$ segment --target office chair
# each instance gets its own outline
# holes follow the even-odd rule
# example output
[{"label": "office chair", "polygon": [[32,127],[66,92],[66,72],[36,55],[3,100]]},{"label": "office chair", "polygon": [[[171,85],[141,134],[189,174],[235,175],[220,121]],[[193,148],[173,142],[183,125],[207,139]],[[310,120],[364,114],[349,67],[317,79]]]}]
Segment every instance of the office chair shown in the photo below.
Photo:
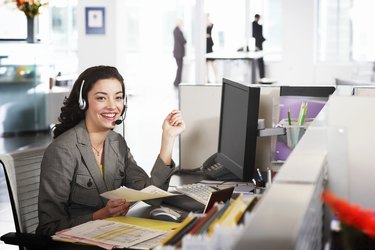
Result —
[{"label": "office chair", "polygon": [[45,149],[45,147],[37,147],[0,155],[0,164],[3,165],[13,216],[15,224],[16,232],[8,233],[2,236],[1,235],[1,240],[8,244],[19,245],[21,250],[24,246],[37,249],[44,246],[39,244],[46,244],[50,238],[46,238],[35,235],[35,231],[38,224],[38,199],[39,191],[40,167]]}]

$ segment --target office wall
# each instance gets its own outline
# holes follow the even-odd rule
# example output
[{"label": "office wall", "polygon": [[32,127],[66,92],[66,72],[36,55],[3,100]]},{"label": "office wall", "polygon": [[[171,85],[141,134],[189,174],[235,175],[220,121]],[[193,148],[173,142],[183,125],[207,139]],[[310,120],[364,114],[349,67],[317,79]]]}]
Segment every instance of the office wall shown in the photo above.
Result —
[{"label": "office wall", "polygon": [[[125,42],[126,26],[121,24],[125,24],[126,10],[125,6],[126,1],[116,0],[109,1],[101,0],[83,0],[78,2],[77,15],[78,37],[78,49],[79,67],[78,71],[81,72],[88,67],[96,65],[115,65],[120,69],[124,67],[125,63],[125,50],[126,46]],[[85,7],[105,7],[105,34],[100,34],[96,35],[90,34],[86,34],[85,27]]]}]

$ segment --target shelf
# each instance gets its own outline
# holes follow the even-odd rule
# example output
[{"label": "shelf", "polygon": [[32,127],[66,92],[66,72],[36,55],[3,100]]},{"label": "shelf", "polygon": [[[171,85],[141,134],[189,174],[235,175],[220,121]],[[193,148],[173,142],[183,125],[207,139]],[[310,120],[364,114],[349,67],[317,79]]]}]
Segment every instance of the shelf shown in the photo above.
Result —
[{"label": "shelf", "polygon": [[1,65],[0,68],[0,84],[34,84],[40,81],[40,76],[38,68],[36,65]]}]

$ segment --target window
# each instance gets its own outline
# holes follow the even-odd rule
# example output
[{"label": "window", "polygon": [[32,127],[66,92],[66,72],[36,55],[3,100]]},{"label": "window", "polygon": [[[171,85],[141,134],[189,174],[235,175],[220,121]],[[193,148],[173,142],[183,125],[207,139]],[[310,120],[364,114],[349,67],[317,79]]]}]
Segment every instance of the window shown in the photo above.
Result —
[{"label": "window", "polygon": [[214,25],[212,31],[212,38],[214,42],[213,51],[218,51],[222,50],[231,51],[235,51],[246,44],[247,39],[246,26],[246,22],[252,23],[252,20],[245,20],[246,12],[245,1],[241,1],[235,0],[236,1],[216,0],[205,0],[205,12],[209,14],[209,18]]},{"label": "window", "polygon": [[265,58],[266,61],[273,60],[281,60],[280,55],[281,57],[282,45],[282,1],[278,0],[264,0],[264,13],[263,17],[264,29],[264,37],[267,39],[263,46],[266,51],[271,52]]},{"label": "window", "polygon": [[265,50],[272,53],[266,56],[265,60],[278,60],[281,51],[282,33],[281,22],[282,24],[282,1],[276,0],[239,0],[231,1],[205,0],[205,6],[206,12],[210,13],[210,20],[215,24],[212,35],[215,43],[214,50],[224,50],[235,51],[252,40],[251,27],[255,14],[260,14],[263,27],[263,35],[267,40],[263,45]]},{"label": "window", "polygon": [[[37,37],[41,42],[44,45],[48,46],[53,57],[50,57],[48,62],[51,66],[53,71],[51,74],[57,74],[58,72],[67,73],[76,73],[78,67],[77,46],[78,48],[77,16],[77,0],[51,0],[43,9],[43,13],[37,17]],[[27,25],[24,13],[11,4],[6,4],[0,7],[0,23],[5,23],[11,25],[0,25],[0,40],[5,41],[12,41],[25,40],[27,36]],[[16,45],[8,44],[9,48],[18,46]]]},{"label": "window", "polygon": [[321,62],[349,62],[352,57],[352,52],[351,47],[352,43],[351,38],[352,33],[351,24],[351,19],[349,14],[352,0],[319,0],[318,5],[318,17],[317,40],[317,59]]},{"label": "window", "polygon": [[375,40],[375,32],[371,25],[375,23],[375,16],[372,11],[375,9],[375,1],[371,0],[353,0],[353,6],[350,13],[352,20],[352,28],[353,32],[352,36],[353,56],[353,60],[358,61],[375,61],[375,46],[374,48]]},{"label": "window", "polygon": [[77,0],[61,0],[57,1],[49,1],[50,18],[49,22],[51,27],[48,34],[52,52],[54,55],[51,62],[55,74],[61,72],[64,74],[69,74],[76,73],[78,66],[78,42],[77,19]]},{"label": "window", "polygon": [[[26,18],[23,12],[18,9],[15,5],[9,4],[3,4],[3,7],[0,3],[0,24],[11,24],[9,25],[0,25],[0,40],[21,40],[26,39],[27,35],[27,27]],[[17,29],[14,28],[17,27]]]},{"label": "window", "polygon": [[375,21],[375,16],[372,14],[375,7],[375,2],[371,0],[318,0],[318,25],[317,34],[318,44],[317,57],[319,62],[339,62],[362,61],[373,61],[375,57],[375,49],[373,45],[375,41],[375,31],[370,27]]}]

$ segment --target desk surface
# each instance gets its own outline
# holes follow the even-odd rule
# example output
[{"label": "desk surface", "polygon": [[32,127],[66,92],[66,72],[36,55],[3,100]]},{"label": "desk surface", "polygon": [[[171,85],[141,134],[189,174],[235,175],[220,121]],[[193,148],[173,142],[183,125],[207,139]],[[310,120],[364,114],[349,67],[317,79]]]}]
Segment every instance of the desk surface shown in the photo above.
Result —
[{"label": "desk surface", "polygon": [[[52,240],[47,237],[41,237],[33,235],[27,235],[27,238],[30,238],[28,242],[32,242],[34,245],[34,242],[41,244],[36,248],[39,249],[82,249],[103,249],[95,246],[88,246],[62,242],[57,242]],[[202,175],[197,173],[186,174],[182,173],[177,173],[171,177],[170,184],[171,187],[184,184],[188,184],[198,182],[203,179]],[[149,213],[154,207],[150,205],[143,202],[138,202],[133,206],[132,206],[127,215],[128,216],[134,217],[149,218]]]},{"label": "desk surface", "polygon": [[[192,174],[184,173],[179,173],[172,176],[170,182],[170,187],[173,187],[181,185],[195,183],[201,181],[203,178],[201,174],[197,173],[190,173]],[[149,214],[150,212],[154,207],[146,203],[141,201],[142,202],[138,202],[131,207],[127,215],[133,217],[149,218]]]},{"label": "desk surface", "polygon": [[207,53],[206,56],[207,59],[229,60],[237,60],[235,59],[249,60],[261,58],[264,56],[264,52],[263,51],[259,51],[239,52],[230,52],[225,51],[221,52],[215,52]]}]

